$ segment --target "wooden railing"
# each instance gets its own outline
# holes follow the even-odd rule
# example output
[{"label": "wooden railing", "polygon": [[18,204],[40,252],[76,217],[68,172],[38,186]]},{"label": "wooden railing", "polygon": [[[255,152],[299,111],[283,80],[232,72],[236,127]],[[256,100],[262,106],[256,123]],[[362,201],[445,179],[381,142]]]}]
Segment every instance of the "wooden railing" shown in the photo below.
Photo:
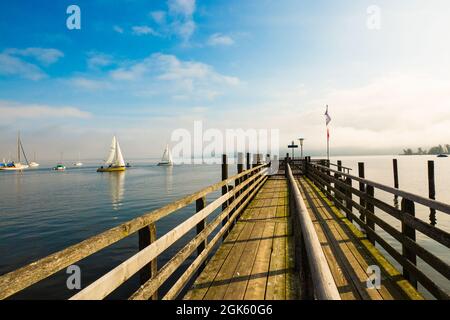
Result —
[{"label": "wooden railing", "polygon": [[[337,170],[331,169],[325,160],[322,165],[304,160],[302,166],[302,170],[307,177],[344,212],[349,220],[355,222],[366,233],[369,240],[379,245],[394,259],[402,266],[403,276],[415,286],[419,283],[437,299],[449,299],[449,295],[440,286],[421,270],[417,267],[417,256],[448,280],[450,279],[450,267],[446,262],[416,241],[416,231],[448,248],[450,244],[450,233],[427,223],[415,217],[416,204],[420,204],[432,210],[441,212],[445,214],[450,214],[450,205],[391,187]],[[376,189],[390,194],[397,199],[402,197],[400,209],[377,198]],[[402,229],[399,230],[383,219],[383,215],[377,214],[376,208],[399,220]],[[401,247],[401,253],[384,239],[377,230],[375,226],[383,230],[398,242]],[[354,195],[359,201],[353,200]],[[358,183],[357,187],[352,185]]]},{"label": "wooden railing", "polygon": [[288,179],[289,188],[291,216],[292,216],[295,245],[295,254],[296,268],[300,273],[301,298],[311,300],[315,298],[319,300],[340,300],[340,296],[327,261],[316,232],[314,226],[300,192],[296,181],[293,175],[290,165],[286,164],[286,175]]},{"label": "wooden railing", "polygon": [[[223,180],[200,191],[99,234],[0,277],[0,299],[4,299],[109,246],[137,232],[139,233],[139,247],[140,251],[74,295],[71,299],[102,299],[106,297],[131,277],[139,272],[142,286],[129,298],[134,299],[156,299],[159,288],[183,263],[190,256],[197,250],[197,256],[175,283],[164,295],[163,299],[175,299],[189,282],[204,265],[206,260],[216,245],[225,236],[244,209],[261,187],[267,178],[267,174],[270,164],[266,164],[255,165],[243,172],[243,165],[238,165],[238,174],[228,178],[223,176]],[[186,220],[159,238],[156,237],[155,222],[194,202],[196,203],[196,213]],[[194,228],[196,228],[196,235],[161,268],[157,269],[156,258]],[[206,197],[209,194],[223,188],[221,196],[206,206]],[[222,206],[222,212],[208,223],[206,219],[217,209]],[[208,237],[222,224],[220,229],[208,242]],[[227,167],[226,158],[222,167]]]}]

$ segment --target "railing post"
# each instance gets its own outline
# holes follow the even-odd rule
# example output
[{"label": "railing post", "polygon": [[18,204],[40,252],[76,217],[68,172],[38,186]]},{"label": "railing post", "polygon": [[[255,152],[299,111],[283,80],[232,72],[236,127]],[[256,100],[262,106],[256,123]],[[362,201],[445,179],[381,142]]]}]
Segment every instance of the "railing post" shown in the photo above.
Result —
[{"label": "railing post", "polygon": [[[346,177],[345,182],[345,183],[348,187],[348,188],[345,192],[347,198],[346,201],[346,207],[351,213],[352,211],[352,190],[351,192],[352,184],[352,180],[350,177]],[[347,213],[347,218],[351,221],[353,220],[351,214],[349,213]]]},{"label": "railing post", "polygon": [[[428,162],[428,180],[429,198],[434,200],[436,199],[435,194],[435,178],[434,161],[430,160]],[[430,217],[429,215],[430,223],[433,226],[437,225],[436,224],[436,210],[432,208],[430,208]]]},{"label": "railing post", "polygon": [[394,187],[398,189],[399,187],[398,169],[398,164],[397,159],[393,159],[393,167],[394,183]]},{"label": "railing post", "polygon": [[308,159],[309,161],[308,157],[305,157],[304,160],[304,175],[307,176],[308,176],[308,166],[309,162]]},{"label": "railing post", "polygon": [[287,166],[288,168],[289,158],[289,153],[286,153],[286,158],[284,158],[284,175],[287,179],[288,175],[288,170]]},{"label": "railing post", "polygon": [[[138,234],[139,242],[139,251],[143,250],[144,248],[148,246],[156,240],[156,225],[153,223],[139,230]],[[141,269],[139,273],[140,275],[140,284],[142,285],[146,283],[150,279],[156,275],[157,271],[157,258],[155,258]],[[152,300],[158,300],[158,293],[156,290],[152,297]]]},{"label": "railing post", "polygon": [[[407,215],[415,216],[415,206],[414,202],[408,199],[403,198],[401,202],[401,210],[403,215]],[[402,221],[402,231],[403,237],[408,238],[416,243],[416,234],[415,229],[409,226]],[[404,257],[413,264],[416,265],[417,261],[415,252],[403,244],[402,247],[402,253]],[[407,269],[403,267],[403,275],[413,286],[417,288],[417,281],[410,273]]]},{"label": "railing post", "polygon": [[[358,165],[358,175],[359,177],[364,179],[365,177],[365,167],[363,162],[359,162]],[[365,184],[361,182],[359,182],[359,189],[363,194],[365,191]],[[364,197],[360,197],[360,201],[359,202],[361,207],[365,208],[365,202],[363,198]],[[363,211],[361,209],[360,212],[360,218],[364,223],[365,221],[365,216]]]},{"label": "railing post", "polygon": [[[196,212],[198,212],[204,209],[206,205],[206,197],[203,197],[196,200]],[[203,231],[206,226],[206,222],[205,219],[203,220],[197,224],[196,229],[197,235],[201,232]],[[207,239],[205,239],[197,248],[197,255],[200,255],[205,248],[207,244]],[[198,274],[200,274],[204,267],[205,267],[206,263],[204,262],[199,269]]]},{"label": "railing post", "polygon": [[[342,170],[342,162],[343,161],[339,160],[337,162],[337,169],[340,173]],[[334,187],[337,191],[341,191],[342,193],[342,189],[340,185],[335,183],[334,182]],[[343,202],[341,198],[337,193],[335,196],[335,197],[338,203],[342,205],[342,201]],[[336,179],[340,180],[341,176],[339,173],[335,173],[335,175],[334,175]]]},{"label": "railing post", "polygon": [[250,160],[251,162],[250,157],[250,153],[246,153],[246,166],[247,170],[251,169],[251,164]]},{"label": "railing post", "polygon": [[[375,224],[372,218],[368,216],[366,216],[366,226],[371,229],[375,232]],[[374,187],[370,185],[366,185],[366,195],[369,197],[374,198]],[[373,213],[371,214],[375,214],[375,208],[372,202],[366,201],[366,209],[367,211]],[[372,244],[375,244],[375,240],[373,236],[368,231],[367,233],[367,237]]]},{"label": "railing post", "polygon": [[[243,172],[244,160],[244,154],[242,153],[238,153],[238,154],[237,173],[239,174]],[[244,181],[244,180],[243,176],[235,181],[235,187],[239,186],[238,185]],[[236,197],[240,197],[239,196],[244,190],[241,189],[236,196]],[[241,205],[242,202],[240,202],[237,208]]]},{"label": "railing post", "polygon": [[[224,154],[222,156],[222,181],[227,180],[228,178],[228,171],[227,156],[228,155]],[[225,195],[228,191],[228,186],[227,184],[223,186],[222,187],[222,195]],[[225,201],[222,205],[222,211],[225,211],[227,207],[228,203],[228,201]],[[223,226],[227,223],[228,219],[228,217],[226,217],[222,222],[222,226]],[[225,232],[223,238],[224,240],[229,232]]]}]

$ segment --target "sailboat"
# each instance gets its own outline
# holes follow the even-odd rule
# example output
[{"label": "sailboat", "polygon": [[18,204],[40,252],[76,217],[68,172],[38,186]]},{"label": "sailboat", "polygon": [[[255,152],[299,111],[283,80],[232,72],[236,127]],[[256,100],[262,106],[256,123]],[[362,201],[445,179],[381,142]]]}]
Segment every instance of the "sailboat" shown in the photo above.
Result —
[{"label": "sailboat", "polygon": [[36,152],[34,152],[34,157],[33,161],[28,165],[31,167],[38,167],[39,165],[40,164],[36,162]]},{"label": "sailboat", "polygon": [[168,145],[167,144],[161,160],[158,164],[158,166],[172,166],[173,164],[172,156]]},{"label": "sailboat", "polygon": [[78,160],[75,164],[74,162],[74,166],[78,167],[83,166],[83,164],[80,160],[80,153],[78,153]]},{"label": "sailboat", "polygon": [[[29,164],[21,142],[20,136],[20,132],[18,133],[17,144],[17,158],[18,162],[14,162],[14,161],[7,163],[3,166],[0,166],[0,170],[9,171],[14,171],[23,170],[29,168]],[[24,157],[27,164],[21,164],[21,155],[22,153]]]},{"label": "sailboat", "polygon": [[113,136],[109,154],[107,160],[106,160],[104,165],[97,169],[97,172],[112,172],[125,171],[126,169],[125,163],[120,147],[119,143],[116,137],[117,136]]}]

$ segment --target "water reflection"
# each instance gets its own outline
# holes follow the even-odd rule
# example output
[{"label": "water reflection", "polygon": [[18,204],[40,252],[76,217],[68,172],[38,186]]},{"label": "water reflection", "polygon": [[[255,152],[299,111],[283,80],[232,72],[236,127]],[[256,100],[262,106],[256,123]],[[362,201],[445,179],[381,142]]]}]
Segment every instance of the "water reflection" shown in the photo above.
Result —
[{"label": "water reflection", "polygon": [[110,194],[112,203],[112,206],[114,210],[119,210],[122,205],[122,201],[124,196],[124,192],[125,172],[117,172],[109,174],[109,180],[108,178]]},{"label": "water reflection", "polygon": [[165,189],[167,193],[171,192],[173,189],[173,166],[166,166],[168,167],[164,167],[166,176],[165,177]]}]

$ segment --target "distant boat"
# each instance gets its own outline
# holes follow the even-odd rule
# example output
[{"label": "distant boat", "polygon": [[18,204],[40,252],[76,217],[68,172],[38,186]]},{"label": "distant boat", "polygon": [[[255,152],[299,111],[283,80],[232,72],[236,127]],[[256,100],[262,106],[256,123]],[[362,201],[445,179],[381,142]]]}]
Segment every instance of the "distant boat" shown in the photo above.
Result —
[{"label": "distant boat", "polygon": [[[18,133],[17,144],[17,158],[18,162],[10,161],[12,162],[4,163],[2,167],[0,165],[0,170],[7,171],[16,171],[23,170],[29,168],[29,163],[26,156],[20,137],[20,132]],[[23,154],[27,164],[21,164],[21,154]]]},{"label": "distant boat", "polygon": [[61,164],[57,164],[53,169],[53,170],[58,171],[65,171],[66,167],[66,166],[60,163]]},{"label": "distant boat", "polygon": [[36,154],[34,151],[34,157],[33,161],[28,165],[31,167],[38,167],[39,165],[40,164],[36,162]]},{"label": "distant boat", "polygon": [[63,162],[63,153],[61,153],[60,161],[54,168],[53,166],[53,170],[60,171],[65,171],[66,167],[62,162]]},{"label": "distant boat", "polygon": [[118,140],[114,135],[113,137],[109,154],[107,160],[106,160],[104,165],[97,169],[97,172],[112,172],[125,171],[126,169],[125,163],[120,147]]},{"label": "distant boat", "polygon": [[445,154],[440,154],[436,156],[440,158],[445,158],[449,156]]},{"label": "distant boat", "polygon": [[172,156],[168,145],[166,145],[166,147],[162,157],[161,162],[158,163],[158,166],[172,166],[173,164]]},{"label": "distant boat", "polygon": [[83,166],[83,164],[80,160],[80,154],[78,154],[78,160],[75,164],[74,162],[74,166],[79,167]]}]

